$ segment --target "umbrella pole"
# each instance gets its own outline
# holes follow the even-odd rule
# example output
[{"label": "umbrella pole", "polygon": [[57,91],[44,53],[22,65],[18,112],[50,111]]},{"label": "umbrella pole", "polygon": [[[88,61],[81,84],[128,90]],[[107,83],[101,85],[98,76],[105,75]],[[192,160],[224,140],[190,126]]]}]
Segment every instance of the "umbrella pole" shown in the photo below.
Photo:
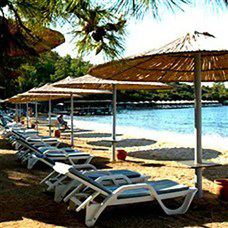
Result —
[{"label": "umbrella pole", "polygon": [[[202,54],[199,53],[195,54],[194,63],[195,63],[194,78],[195,100],[195,135],[196,139],[195,152],[195,161],[194,159],[195,164],[202,164],[202,127],[201,118],[202,120],[201,113],[201,55]],[[200,199],[203,195],[202,186],[202,167],[197,167],[195,170],[195,176],[196,186],[198,189],[197,195]]]},{"label": "umbrella pole", "polygon": [[37,132],[38,130],[38,105],[36,101],[35,104],[35,114],[36,126]]},{"label": "umbrella pole", "polygon": [[49,97],[49,122],[48,120],[49,124],[49,136],[51,136],[51,97]]},{"label": "umbrella pole", "polygon": [[15,105],[16,113],[15,111],[16,117],[16,123],[18,123],[18,104],[16,102]]},{"label": "umbrella pole", "polygon": [[74,105],[73,94],[71,94],[71,145],[74,146],[74,127],[73,123],[74,111]]},{"label": "umbrella pole", "polygon": [[17,104],[19,105],[19,116],[21,119],[21,103]]},{"label": "umbrella pole", "polygon": [[26,120],[27,124],[27,129],[29,126],[29,122],[28,109],[28,103],[26,103],[26,118],[27,116]]},{"label": "umbrella pole", "polygon": [[112,150],[111,161],[115,161],[116,159],[115,153],[116,151],[116,106],[117,96],[116,85],[114,84],[112,85],[113,89],[113,99],[112,103],[113,107],[112,108],[113,116],[112,120],[113,118],[112,125],[113,130],[112,133]]}]

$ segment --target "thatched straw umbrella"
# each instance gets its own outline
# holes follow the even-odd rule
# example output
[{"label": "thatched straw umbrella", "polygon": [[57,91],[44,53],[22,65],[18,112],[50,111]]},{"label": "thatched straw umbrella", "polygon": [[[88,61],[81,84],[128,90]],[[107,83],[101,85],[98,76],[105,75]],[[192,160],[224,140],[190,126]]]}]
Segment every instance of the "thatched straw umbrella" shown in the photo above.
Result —
[{"label": "thatched straw umbrella", "polygon": [[[18,104],[16,103],[26,103],[27,115],[27,128],[28,126],[28,102],[34,101],[36,105],[35,111],[36,121],[38,123],[37,119],[38,119],[37,102],[38,101],[49,101],[49,128],[49,135],[51,135],[51,103],[50,101],[53,100],[64,98],[69,98],[72,96],[68,94],[64,94],[48,93],[34,93],[24,92],[26,93],[19,94],[8,99],[7,98],[7,102]],[[75,94],[74,96],[77,97],[82,97],[80,96]],[[17,112],[16,110],[16,115],[18,115]],[[37,129],[38,128],[38,124],[37,125]]]},{"label": "thatched straw umbrella", "polygon": [[106,79],[119,80],[149,81],[172,82],[194,82],[195,88],[195,125],[196,141],[194,166],[196,171],[198,192],[198,196],[202,197],[202,168],[204,165],[202,159],[201,128],[201,81],[208,82],[212,81],[217,82],[223,82],[228,80],[228,48],[223,46],[224,44],[214,36],[206,32],[204,33],[195,32],[192,34],[188,33],[188,34],[158,49],[154,49],[138,55],[129,57],[119,61],[105,63],[94,67],[90,69],[89,73],[95,76]]},{"label": "thatched straw umbrella", "polygon": [[2,51],[1,55],[9,57],[13,57],[33,55],[37,55],[37,53],[41,53],[47,51],[49,51],[54,48],[65,42],[64,36],[59,32],[48,28],[42,27],[35,29],[33,27],[32,31],[25,26],[21,27],[17,22],[11,19],[7,19],[0,16],[0,21],[1,31],[0,33],[2,42],[4,42],[4,47],[2,47]]},{"label": "thatched straw umbrella", "polygon": [[106,80],[97,78],[90,75],[86,75],[81,77],[76,78],[68,77],[53,84],[53,86],[60,87],[76,88],[95,89],[105,89],[112,90],[113,92],[113,106],[112,137],[112,151],[111,160],[115,162],[116,156],[115,157],[116,148],[116,112],[117,90],[150,90],[155,89],[159,90],[166,89],[170,89],[173,87],[163,84],[164,83],[159,83],[153,82],[155,83],[145,82],[132,82],[126,81]]},{"label": "thatched straw umbrella", "polygon": [[[48,83],[43,86],[38,88],[34,88],[29,91],[29,92],[34,93],[48,93],[57,94],[59,93],[66,94],[70,95],[71,99],[71,115],[70,113],[71,119],[71,145],[74,145],[74,127],[73,123],[74,109],[74,102],[73,97],[74,99],[74,94],[88,95],[89,94],[108,94],[112,92],[105,90],[98,90],[80,89],[75,89],[59,88],[53,87],[52,84]],[[51,105],[51,101],[49,99],[49,106]]]}]

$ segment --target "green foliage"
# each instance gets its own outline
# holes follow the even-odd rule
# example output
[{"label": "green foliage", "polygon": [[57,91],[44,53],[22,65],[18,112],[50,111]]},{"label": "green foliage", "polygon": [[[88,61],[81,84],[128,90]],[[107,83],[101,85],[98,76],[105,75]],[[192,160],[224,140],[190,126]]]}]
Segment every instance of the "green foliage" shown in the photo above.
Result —
[{"label": "green foliage", "polygon": [[79,58],[75,59],[70,57],[72,56],[69,55],[67,55],[63,58],[61,58],[57,60],[54,64],[55,71],[50,77],[52,82],[54,82],[62,79],[68,76],[76,77],[78,76],[82,76],[86,74],[88,70],[92,65],[88,62],[83,61],[82,58]]},{"label": "green foliage", "polygon": [[[7,59],[11,61],[5,61],[5,69],[9,71],[6,72],[14,72],[10,78],[9,74],[4,76],[4,81],[3,79],[0,85],[6,87],[5,97],[9,97],[14,95],[20,93],[24,92],[34,87],[38,87],[43,85],[51,81],[54,82],[66,77],[69,76],[77,77],[85,74],[92,65],[81,58],[72,58],[68,55],[62,58],[58,53],[54,52],[48,52],[41,54],[39,58],[35,57],[29,59],[25,58]],[[12,77],[14,76],[16,72],[16,77]],[[14,66],[14,68],[11,67]]]},{"label": "green foliage", "polygon": [[[172,90],[165,90],[157,91],[151,90],[127,91],[119,91],[118,96],[118,100],[121,101],[135,101],[156,100],[194,100],[194,89],[193,85],[186,84],[182,83],[168,83],[174,87]],[[214,83],[212,87],[204,86],[202,86],[202,99],[205,100],[218,100],[223,103],[226,100],[228,100],[228,89],[226,89],[223,83]]]}]

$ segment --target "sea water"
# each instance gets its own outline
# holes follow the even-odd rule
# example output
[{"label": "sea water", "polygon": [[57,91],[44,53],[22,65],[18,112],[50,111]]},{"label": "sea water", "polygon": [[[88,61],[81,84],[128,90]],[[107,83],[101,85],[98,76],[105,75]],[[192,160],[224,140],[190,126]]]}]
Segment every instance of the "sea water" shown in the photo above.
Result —
[{"label": "sea water", "polygon": [[[117,118],[117,133],[129,133],[146,138],[161,139],[161,138],[167,141],[183,141],[194,140],[194,108],[176,108],[174,109],[122,109],[118,111]],[[228,106],[220,106],[216,107],[202,107],[202,129],[203,141],[209,144],[215,142],[220,146],[228,148]],[[111,126],[112,120],[112,116],[74,116],[74,124],[80,127],[81,123],[85,123],[90,127],[98,127],[102,126],[103,128],[112,130]]]}]

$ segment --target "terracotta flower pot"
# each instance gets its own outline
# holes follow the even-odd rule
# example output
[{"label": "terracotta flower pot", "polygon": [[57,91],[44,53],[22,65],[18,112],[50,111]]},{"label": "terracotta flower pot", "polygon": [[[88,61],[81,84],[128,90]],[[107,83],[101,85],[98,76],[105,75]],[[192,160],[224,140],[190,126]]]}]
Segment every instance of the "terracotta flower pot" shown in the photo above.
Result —
[{"label": "terracotta flower pot", "polygon": [[214,181],[215,185],[215,190],[216,194],[220,200],[228,201],[228,179],[218,179],[220,180],[216,180]]},{"label": "terracotta flower pot", "polygon": [[61,133],[60,130],[55,130],[55,133],[54,134],[56,138],[60,138],[61,137]]},{"label": "terracotta flower pot", "polygon": [[117,158],[120,160],[125,160],[127,156],[127,152],[124,150],[120,150],[122,149],[118,150],[117,151]]}]

